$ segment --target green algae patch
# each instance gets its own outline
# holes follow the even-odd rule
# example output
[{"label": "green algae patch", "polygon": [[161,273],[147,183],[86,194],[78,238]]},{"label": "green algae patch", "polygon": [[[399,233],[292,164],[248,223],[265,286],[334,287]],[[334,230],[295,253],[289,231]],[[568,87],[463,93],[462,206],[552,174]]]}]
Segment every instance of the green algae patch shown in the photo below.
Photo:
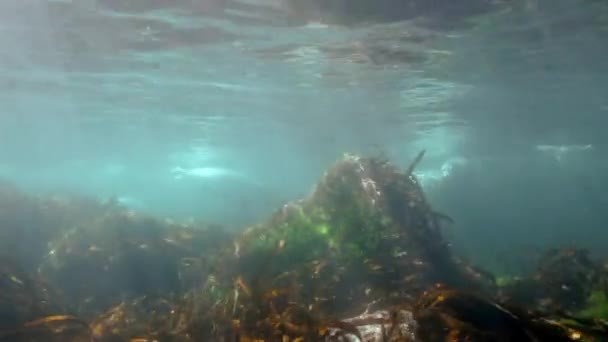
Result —
[{"label": "green algae patch", "polygon": [[499,287],[504,287],[508,286],[512,284],[517,280],[516,278],[511,276],[504,275],[502,276],[497,276],[496,279],[496,285]]},{"label": "green algae patch", "polygon": [[605,291],[594,291],[588,299],[586,307],[580,311],[580,315],[584,317],[595,318],[603,319],[608,320],[608,293]]}]

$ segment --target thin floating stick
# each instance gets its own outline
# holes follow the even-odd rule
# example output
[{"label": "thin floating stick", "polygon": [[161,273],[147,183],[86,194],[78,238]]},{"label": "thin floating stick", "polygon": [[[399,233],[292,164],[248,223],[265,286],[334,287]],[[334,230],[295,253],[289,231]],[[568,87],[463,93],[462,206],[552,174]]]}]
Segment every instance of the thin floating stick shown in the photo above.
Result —
[{"label": "thin floating stick", "polygon": [[417,156],[407,169],[405,174],[409,177],[413,172],[416,167],[420,162],[424,156],[426,150],[422,150]]}]

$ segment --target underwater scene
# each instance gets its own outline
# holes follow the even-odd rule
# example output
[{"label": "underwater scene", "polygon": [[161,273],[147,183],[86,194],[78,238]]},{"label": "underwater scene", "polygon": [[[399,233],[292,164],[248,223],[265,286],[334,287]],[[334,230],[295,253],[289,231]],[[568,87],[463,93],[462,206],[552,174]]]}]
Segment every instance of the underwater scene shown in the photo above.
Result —
[{"label": "underwater scene", "polygon": [[3,0],[0,6],[0,342],[44,341],[91,342],[293,342],[324,341],[379,342],[513,342],[608,341],[608,1],[591,0]]}]

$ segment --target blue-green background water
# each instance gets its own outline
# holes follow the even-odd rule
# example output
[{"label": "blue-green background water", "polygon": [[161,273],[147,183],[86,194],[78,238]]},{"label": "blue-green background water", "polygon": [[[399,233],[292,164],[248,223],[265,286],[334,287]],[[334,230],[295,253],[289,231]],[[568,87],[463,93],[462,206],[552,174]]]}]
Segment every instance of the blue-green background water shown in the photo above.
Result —
[{"label": "blue-green background water", "polygon": [[608,108],[608,7],[602,1],[504,1],[482,15],[471,9],[469,18],[456,17],[459,11],[440,4],[397,21],[387,21],[389,11],[379,11],[379,18],[356,17],[346,9],[336,11],[351,21],[345,27],[336,17],[318,15],[271,0],[247,1],[27,1],[3,1],[0,8],[0,176],[33,193],[70,192],[104,198],[115,196],[126,205],[158,215],[187,219],[193,217],[237,228],[262,220],[285,201],[305,196],[326,169],[344,152],[372,154],[382,152],[399,165],[406,166],[421,148],[428,152],[418,171],[433,204],[457,222],[444,228],[457,250],[486,265],[518,268],[518,259],[545,245],[577,244],[603,253],[608,242],[606,131]]}]

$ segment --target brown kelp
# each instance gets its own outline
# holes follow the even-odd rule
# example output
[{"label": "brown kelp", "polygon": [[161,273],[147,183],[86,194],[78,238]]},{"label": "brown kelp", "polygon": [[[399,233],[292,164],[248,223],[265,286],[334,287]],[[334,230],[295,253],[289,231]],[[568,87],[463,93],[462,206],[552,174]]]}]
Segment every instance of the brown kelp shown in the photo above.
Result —
[{"label": "brown kelp", "polygon": [[541,313],[508,303],[500,303],[476,293],[449,289],[442,286],[436,286],[423,294],[418,301],[414,311],[414,317],[417,323],[416,338],[422,341],[526,341],[605,341],[608,337],[608,323],[598,320],[590,320],[567,315],[563,313],[557,314]]}]

